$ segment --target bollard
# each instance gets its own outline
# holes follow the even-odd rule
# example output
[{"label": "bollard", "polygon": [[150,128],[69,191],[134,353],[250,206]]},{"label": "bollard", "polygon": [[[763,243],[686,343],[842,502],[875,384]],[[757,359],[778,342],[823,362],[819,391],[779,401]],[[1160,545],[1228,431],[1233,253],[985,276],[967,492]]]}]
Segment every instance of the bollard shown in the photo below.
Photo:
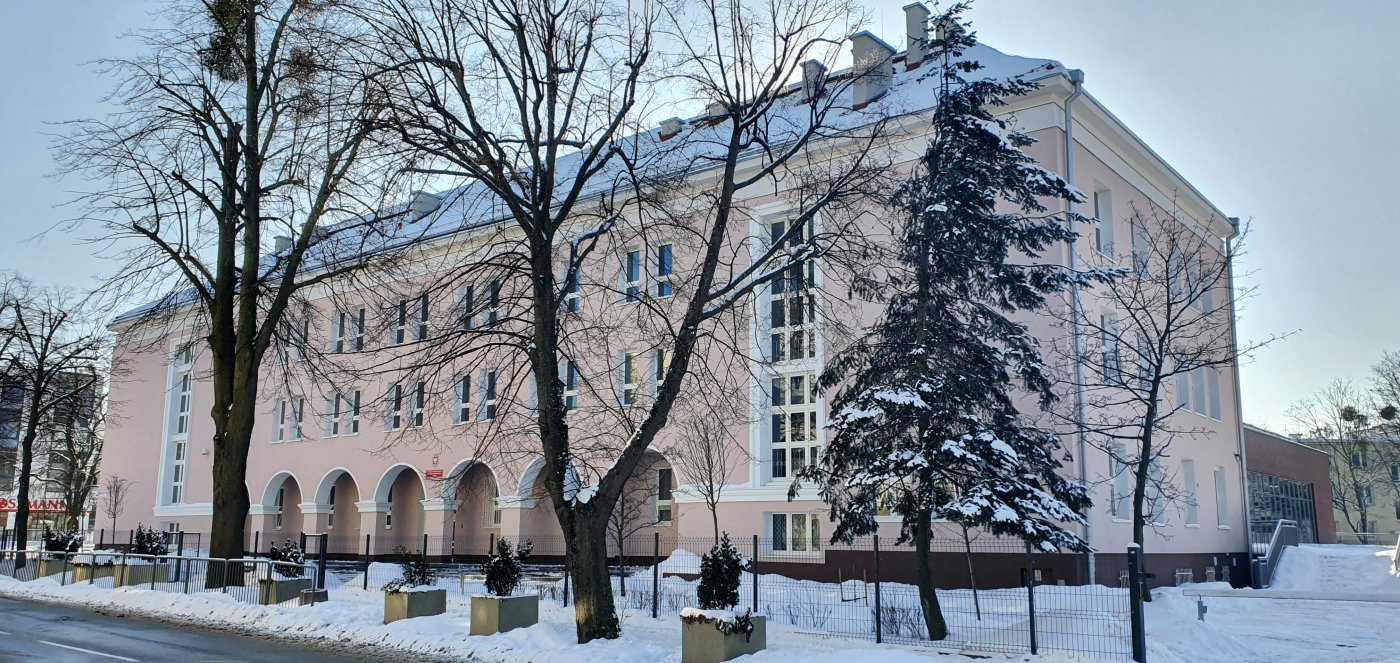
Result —
[{"label": "bollard", "polygon": [[1141,547],[1131,543],[1128,548],[1128,572],[1132,653],[1133,660],[1138,663],[1146,663],[1146,645],[1144,612],[1142,596],[1144,577],[1142,566]]},{"label": "bollard", "polygon": [[1031,543],[1028,539],[1025,543],[1026,559],[1026,583],[1028,595],[1028,620],[1030,651],[1033,655],[1038,652],[1037,631],[1035,608],[1035,570]]},{"label": "bollard", "polygon": [[659,556],[660,536],[659,532],[654,532],[653,569],[653,585],[652,608],[652,616],[654,619],[658,617],[659,609]]},{"label": "bollard", "polygon": [[371,534],[366,534],[365,555],[365,560],[363,582],[363,589],[367,591],[368,589],[368,580],[370,571],[370,567],[372,559],[371,550]]},{"label": "bollard", "polygon": [[751,564],[752,568],[752,610],[755,614],[759,612],[758,602],[759,592],[758,586],[759,580],[758,576],[759,570],[758,566],[759,552],[759,538],[756,533],[752,538],[752,551],[753,555]]},{"label": "bollard", "polygon": [[880,579],[880,557],[879,538],[878,534],[873,534],[873,540],[875,588],[875,640],[877,644],[882,642],[881,588]]}]

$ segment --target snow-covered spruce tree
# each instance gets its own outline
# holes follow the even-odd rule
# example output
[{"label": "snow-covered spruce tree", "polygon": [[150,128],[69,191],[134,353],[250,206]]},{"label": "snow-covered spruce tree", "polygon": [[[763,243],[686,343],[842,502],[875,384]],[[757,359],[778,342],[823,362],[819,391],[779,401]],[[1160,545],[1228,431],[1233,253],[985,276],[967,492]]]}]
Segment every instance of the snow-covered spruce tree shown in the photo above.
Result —
[{"label": "snow-covered spruce tree", "polygon": [[1048,212],[1040,199],[1082,200],[1082,195],[1022,151],[1034,141],[992,113],[1006,99],[1032,90],[1035,85],[1018,77],[1002,80],[977,78],[978,64],[963,57],[976,38],[956,21],[967,5],[959,3],[940,16],[938,38],[929,40],[940,85],[931,141],[914,174],[894,195],[892,260],[884,277],[862,279],[854,288],[864,298],[887,301],[887,309],[863,339],[833,357],[820,380],[825,389],[836,388],[828,444],[819,464],[801,470],[798,480],[815,480],[836,524],[833,541],[845,541],[876,531],[875,502],[885,495],[902,522],[900,542],[915,542],[921,605],[930,639],[941,640],[948,634],[934,588],[929,552],[935,517],[996,534],[1023,538],[1044,550],[1083,550],[1086,544],[1064,525],[1083,522],[1078,512],[1090,504],[1086,489],[1058,475],[1057,437],[1029,425],[1015,404],[1018,390],[1036,395],[1043,409],[1054,399],[1034,337],[1010,315],[1044,308],[1047,294],[1061,290],[1078,276],[1059,266],[1036,263],[1042,251],[1074,238],[1060,214]]},{"label": "snow-covered spruce tree", "polygon": [[697,597],[700,608],[708,610],[727,610],[733,608],[739,602],[739,589],[745,562],[743,557],[731,542],[726,532],[722,534],[721,540],[707,553],[702,556],[700,567],[700,577],[697,589]]},{"label": "snow-covered spruce tree", "polygon": [[504,537],[497,541],[497,550],[482,566],[486,587],[493,595],[502,597],[511,596],[519,585],[523,571],[523,561],[532,553],[532,543],[527,541],[514,548]]},{"label": "snow-covered spruce tree", "polygon": [[168,554],[168,549],[166,533],[152,528],[147,528],[138,524],[134,537],[131,553],[139,555],[153,555],[158,556]]}]

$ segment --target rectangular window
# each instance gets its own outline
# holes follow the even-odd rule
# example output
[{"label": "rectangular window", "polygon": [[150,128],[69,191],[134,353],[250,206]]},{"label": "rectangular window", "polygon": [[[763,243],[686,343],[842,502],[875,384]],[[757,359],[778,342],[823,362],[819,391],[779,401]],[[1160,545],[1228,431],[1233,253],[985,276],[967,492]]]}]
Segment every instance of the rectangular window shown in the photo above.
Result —
[{"label": "rectangular window", "polygon": [[464,331],[474,328],[474,289],[472,285],[465,285],[458,291],[457,310],[457,328]]},{"label": "rectangular window", "polygon": [[412,384],[411,401],[412,408],[409,419],[409,428],[417,428],[422,426],[424,422],[424,414],[426,394],[426,384],[422,380]]},{"label": "rectangular window", "polygon": [[178,389],[176,397],[176,418],[174,431],[176,435],[183,435],[188,434],[192,401],[192,393],[193,381],[191,373],[187,371],[177,377]]},{"label": "rectangular window", "polygon": [[1111,462],[1112,469],[1111,500],[1111,513],[1115,519],[1126,520],[1131,517],[1130,501],[1132,489],[1133,476],[1127,462],[1126,446],[1119,444],[1112,445],[1113,455]]},{"label": "rectangular window", "polygon": [[1352,451],[1351,458],[1351,466],[1354,468],[1363,469],[1369,467],[1369,461],[1367,452],[1363,450]]},{"label": "rectangular window", "polygon": [[497,415],[497,393],[498,371],[485,371],[482,377],[482,395],[481,418],[484,420],[494,420]]},{"label": "rectangular window", "polygon": [[1134,222],[1131,227],[1132,235],[1133,267],[1139,278],[1147,278],[1149,265],[1149,239],[1146,227],[1142,222]]},{"label": "rectangular window", "polygon": [[628,250],[623,257],[623,301],[629,303],[638,301],[641,291],[641,252],[637,250]]},{"label": "rectangular window", "polygon": [[1094,214],[1096,222],[1095,237],[1095,245],[1098,252],[1107,257],[1112,258],[1114,254],[1114,220],[1110,193],[1106,191],[1097,191],[1093,193]]},{"label": "rectangular window", "polygon": [[331,318],[330,340],[328,344],[328,350],[333,354],[340,354],[346,352],[346,333],[348,330],[348,313],[341,311],[335,313]]},{"label": "rectangular window", "polygon": [[341,409],[344,420],[342,427],[342,435],[354,435],[359,433],[361,394],[360,389],[353,389],[340,396],[342,402]]},{"label": "rectangular window", "polygon": [[672,519],[672,508],[673,504],[672,489],[673,476],[671,468],[662,468],[657,470],[656,477],[657,496],[656,505],[655,521],[659,523],[670,523]]},{"label": "rectangular window", "polygon": [[1205,414],[1207,410],[1206,405],[1205,380],[1204,371],[1199,368],[1190,372],[1191,388],[1191,410],[1199,414]]},{"label": "rectangular window", "polygon": [[413,341],[419,341],[426,340],[429,335],[429,303],[427,294],[424,294],[414,300],[415,318],[415,323],[413,337]]},{"label": "rectangular window", "polygon": [[286,431],[286,425],[288,417],[288,406],[286,400],[282,399],[278,399],[275,403],[273,416],[274,420],[274,429],[272,437],[272,442],[280,442],[285,439]]},{"label": "rectangular window", "polygon": [[500,504],[500,500],[499,487],[493,475],[488,475],[488,507],[486,510],[486,527],[491,528],[499,528],[502,522],[502,510]]},{"label": "rectangular window", "polygon": [[819,401],[817,378],[815,372],[774,376],[770,394],[773,400],[770,414],[772,455],[771,474],[772,478],[784,478],[808,465],[817,462],[820,443],[818,436],[820,431],[817,420]]},{"label": "rectangular window", "polygon": [[353,310],[350,322],[349,346],[351,352],[361,352],[364,348],[365,314],[365,309],[363,307]]},{"label": "rectangular window", "polygon": [[403,424],[403,388],[401,384],[395,383],[389,387],[385,397],[385,431],[396,431],[401,429]]},{"label": "rectangular window", "polygon": [[309,319],[304,319],[298,324],[294,323],[292,333],[293,337],[292,341],[294,357],[296,361],[304,361],[308,358],[309,352],[310,335],[309,333],[310,323]]},{"label": "rectangular window", "polygon": [[1214,471],[1215,494],[1217,517],[1217,525],[1220,527],[1229,527],[1229,508],[1227,486],[1225,472],[1224,468],[1216,467]]},{"label": "rectangular window", "polygon": [[389,334],[389,344],[394,346],[404,344],[407,339],[407,331],[408,321],[410,314],[411,305],[409,300],[400,300],[391,313],[392,318],[392,322]]},{"label": "rectangular window", "polygon": [[183,486],[185,475],[186,454],[187,444],[186,440],[178,440],[173,443],[174,461],[172,464],[172,484],[170,493],[171,497],[171,503],[179,503],[183,493]]},{"label": "rectangular window", "polygon": [[653,361],[653,377],[654,393],[659,394],[669,368],[672,357],[672,351],[669,349],[658,349],[655,353]]},{"label": "rectangular window", "polygon": [[1202,413],[1213,419],[1218,421],[1222,419],[1220,385],[1220,370],[1214,367],[1205,367],[1206,379],[1206,385],[1207,411]]},{"label": "rectangular window", "polygon": [[327,529],[333,529],[335,521],[335,509],[336,493],[335,486],[333,485],[329,488],[328,501],[328,505],[329,509],[327,513]]},{"label": "rectangular window", "polygon": [[1375,505],[1374,495],[1371,486],[1365,485],[1356,488],[1358,502],[1363,505],[1369,507]]},{"label": "rectangular window", "polygon": [[1183,484],[1183,496],[1185,503],[1185,521],[1187,525],[1199,525],[1199,520],[1195,466],[1193,458],[1181,460]]},{"label": "rectangular window", "polygon": [[659,298],[670,297],[673,293],[672,275],[673,271],[673,247],[669,243],[657,247],[655,251],[655,296]]},{"label": "rectangular window", "polygon": [[776,513],[771,515],[771,547],[773,551],[788,551],[787,536],[788,521],[787,514]]},{"label": "rectangular window", "polygon": [[771,541],[770,552],[814,553],[821,551],[820,524],[820,515],[816,513],[773,513],[768,515]]},{"label": "rectangular window", "polygon": [[496,324],[500,319],[500,295],[502,285],[500,281],[492,281],[487,285],[486,296],[486,305],[483,315],[482,326],[490,326]]},{"label": "rectangular window", "polygon": [[323,423],[323,436],[328,438],[338,436],[340,432],[342,424],[342,414],[340,410],[342,403],[341,395],[335,395],[324,397]]},{"label": "rectangular window", "polygon": [[1392,483],[1400,483],[1400,465],[1390,465],[1390,479]]},{"label": "rectangular window", "polygon": [[563,397],[565,410],[569,412],[577,410],[578,406],[579,392],[579,375],[576,363],[571,360],[565,360],[563,374]]},{"label": "rectangular window", "polygon": [[457,424],[468,423],[471,419],[471,380],[469,376],[463,375],[456,380],[454,392],[455,392],[454,423]]},{"label": "rectangular window", "polygon": [[565,293],[563,307],[564,313],[578,313],[581,309],[581,301],[580,268],[575,267],[566,277]]},{"label": "rectangular window", "polygon": [[634,352],[628,351],[623,353],[620,377],[623,405],[634,405],[637,401],[638,375],[636,356]]},{"label": "rectangular window", "polygon": [[1100,336],[1104,378],[1110,384],[1117,384],[1121,382],[1121,355],[1119,345],[1119,332],[1117,315],[1110,313],[1105,313],[1100,315]]},{"label": "rectangular window", "polygon": [[279,530],[283,527],[284,488],[279,488],[275,496],[274,503],[274,516],[273,529]]}]

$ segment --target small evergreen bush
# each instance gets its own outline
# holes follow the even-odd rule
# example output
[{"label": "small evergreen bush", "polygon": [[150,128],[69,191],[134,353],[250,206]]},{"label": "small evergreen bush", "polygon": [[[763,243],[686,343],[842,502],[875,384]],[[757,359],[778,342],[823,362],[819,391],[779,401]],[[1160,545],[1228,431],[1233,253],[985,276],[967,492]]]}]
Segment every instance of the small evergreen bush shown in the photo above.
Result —
[{"label": "small evergreen bush", "polygon": [[168,555],[168,547],[166,539],[166,533],[152,528],[146,528],[142,525],[138,525],[134,535],[131,553],[139,555]]},{"label": "small evergreen bush", "polygon": [[729,539],[728,535],[724,532],[720,542],[701,558],[700,576],[697,592],[700,608],[707,610],[728,610],[739,603],[739,589],[742,573],[746,565],[746,561]]},{"label": "small evergreen bush", "polygon": [[509,541],[503,538],[498,541],[495,553],[489,557],[482,567],[487,589],[493,595],[503,597],[511,595],[519,585],[523,569],[522,561],[532,552],[532,543],[527,541],[513,548]]},{"label": "small evergreen bush", "polygon": [[393,580],[383,586],[384,591],[391,592],[402,591],[421,586],[435,586],[437,581],[437,575],[428,562],[425,553],[411,553],[403,546],[395,546],[394,553],[402,570],[402,578]]},{"label": "small evergreen bush", "polygon": [[[305,555],[303,550],[289,539],[279,548],[274,542],[271,546],[268,557],[274,562],[273,566],[276,573],[283,578],[299,577],[303,575],[304,570],[300,565],[305,565]],[[288,564],[277,564],[276,562],[283,562]]]},{"label": "small evergreen bush", "polygon": [[43,536],[44,551],[48,552],[61,553],[61,552],[74,553],[79,551],[83,538],[79,532],[75,530],[54,531],[45,524]]}]

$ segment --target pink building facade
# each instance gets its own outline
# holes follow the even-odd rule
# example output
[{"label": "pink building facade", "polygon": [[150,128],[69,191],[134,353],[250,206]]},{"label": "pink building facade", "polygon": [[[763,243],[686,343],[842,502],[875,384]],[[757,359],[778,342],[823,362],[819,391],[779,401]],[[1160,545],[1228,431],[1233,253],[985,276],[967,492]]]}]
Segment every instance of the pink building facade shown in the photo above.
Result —
[{"label": "pink building facade", "polygon": [[[530,539],[547,552],[561,532],[538,479],[543,460],[524,442],[532,397],[525,374],[446,351],[437,335],[490,323],[482,319],[463,324],[452,312],[470,285],[478,298],[501,291],[491,282],[431,289],[448,265],[467,260],[499,230],[473,229],[418,245],[422,258],[386,292],[406,293],[397,297],[328,288],[308,296],[306,325],[311,362],[345,362],[344,370],[313,371],[297,362],[298,348],[268,363],[248,471],[250,530],[264,540],[325,532],[337,553],[362,550],[366,538],[410,544],[426,537],[434,554],[480,554],[495,537]],[[837,298],[842,275],[817,263],[805,292],[764,290],[745,305],[742,328],[731,345],[707,349],[706,363],[739,404],[733,417],[708,420],[743,452],[730,468],[715,516],[722,531],[763,537],[765,551],[820,567],[830,559],[823,537],[832,531],[825,505],[809,486],[788,499],[793,469],[819,454],[825,440],[826,398],[812,387],[827,355],[845,336],[831,331],[838,319],[850,330],[875,320],[876,305]],[[196,315],[155,327],[134,316],[116,321],[122,377],[115,381],[103,471],[133,481],[132,495],[116,526],[121,531],[140,523],[189,532],[208,532],[211,515],[212,398]],[[1052,61],[1013,57],[980,45],[973,54],[993,74],[1033,72],[1042,86],[1004,109],[1020,128],[1040,141],[1028,150],[1043,166],[1064,176],[1098,203],[1099,228],[1080,228],[1079,261],[1097,251],[1127,261],[1110,239],[1131,236],[1126,217],[1133,207],[1176,211],[1223,245],[1235,232],[1223,214],[1077,84],[1080,74]],[[656,366],[668,360],[626,294],[632,285],[664,309],[671,287],[682,301],[692,257],[683,238],[622,237],[589,273],[618,287],[579,287],[578,316],[614,323],[612,333],[589,339],[565,389],[580,407],[570,429],[601,439],[626,433],[633,401],[644,407]],[[1174,441],[1168,474],[1192,500],[1192,509],[1169,510],[1148,543],[1150,569],[1165,583],[1178,568],[1248,578],[1248,564],[1237,374],[1232,368],[1208,377],[1180,414],[1198,434]],[[710,537],[713,520],[678,449],[687,427],[670,425],[635,479],[638,515],[627,527],[629,537]],[[1132,525],[1113,499],[1122,482],[1107,454],[1066,435],[1075,459],[1064,471],[1094,486],[1095,502],[1083,532],[1098,553],[1065,561],[1060,578],[1117,584]],[[910,128],[888,142],[897,162],[911,163],[924,147],[929,90],[901,53],[880,64],[893,72],[877,101],[911,108],[900,124]],[[765,238],[783,218],[784,190],[747,200],[753,221],[735,246]],[[1028,321],[1048,355],[1067,353],[1074,343],[1049,315]],[[1232,293],[1222,288],[1220,325],[1233,325]],[[1044,259],[1069,265],[1070,247],[1062,247]],[[583,460],[581,484],[604,460]],[[510,319],[508,294],[500,297],[498,316]],[[1090,293],[1083,301],[1086,314],[1102,306]],[[896,536],[899,519],[890,517],[882,535]],[[883,47],[867,34],[857,48]],[[433,213],[442,216],[460,213],[449,203]],[[774,318],[776,309],[809,313]]]}]

